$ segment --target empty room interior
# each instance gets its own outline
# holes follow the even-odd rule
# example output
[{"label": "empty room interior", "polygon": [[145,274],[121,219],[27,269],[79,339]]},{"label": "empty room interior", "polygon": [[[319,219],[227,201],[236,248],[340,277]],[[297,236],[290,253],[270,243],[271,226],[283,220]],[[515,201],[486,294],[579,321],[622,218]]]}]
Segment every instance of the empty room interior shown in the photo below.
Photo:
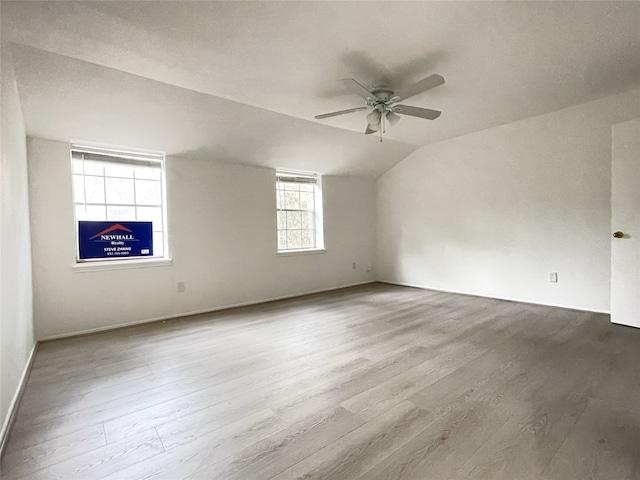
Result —
[{"label": "empty room interior", "polygon": [[4,479],[191,479],[640,480],[640,2],[534,1],[530,2],[0,1],[1,38],[1,269],[0,476]]}]

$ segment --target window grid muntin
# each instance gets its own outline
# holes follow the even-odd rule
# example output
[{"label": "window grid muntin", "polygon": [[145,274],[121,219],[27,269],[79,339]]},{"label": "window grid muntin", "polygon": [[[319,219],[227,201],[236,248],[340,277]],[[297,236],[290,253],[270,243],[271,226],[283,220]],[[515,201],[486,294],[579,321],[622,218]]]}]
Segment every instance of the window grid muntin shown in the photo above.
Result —
[{"label": "window grid muntin", "polygon": [[[278,251],[301,250],[313,249],[317,248],[317,227],[316,198],[315,185],[311,183],[303,183],[278,179],[276,182],[277,206],[277,213],[284,213],[284,222],[285,228],[277,228],[278,238]],[[301,213],[300,228],[289,228],[287,212],[297,212]],[[285,192],[296,192],[298,208],[285,208],[287,201]],[[313,228],[302,228],[302,213],[312,213]],[[312,208],[302,208],[301,203],[301,193],[305,192],[311,195],[311,202]],[[289,232],[300,232],[300,244],[291,246],[289,239]],[[310,233],[311,242],[311,246],[303,246],[304,232]],[[282,232],[284,232],[285,244],[281,248],[280,241]]]},{"label": "window grid muntin", "polygon": [[[103,204],[99,202],[86,201],[86,183],[83,178],[98,178],[103,179],[103,194],[105,198],[105,203],[115,205],[125,205],[148,206],[162,207],[162,183],[160,179],[156,180],[154,179],[130,177],[118,177],[102,175],[85,175],[74,173],[73,176],[82,178],[84,202],[78,202],[74,200],[75,204],[85,203],[88,204]],[[107,190],[106,185],[106,179],[124,179],[133,181],[133,189],[134,203],[125,202],[121,203],[110,202],[106,202],[106,194]],[[137,199],[138,193],[137,188],[137,182],[151,182],[159,185],[158,200],[156,203],[145,203],[142,201],[138,202]]]},{"label": "window grid muntin", "polygon": [[[137,164],[133,157],[121,157],[112,162],[106,160],[85,160],[83,152],[72,149],[72,163],[79,162],[82,166],[82,173],[76,173],[72,167],[72,176],[82,176],[83,194],[83,202],[77,202],[74,194],[74,216],[76,216],[76,207],[83,207],[86,212],[88,206],[103,207],[103,215],[101,219],[91,219],[97,221],[111,221],[107,219],[109,207],[115,208],[122,207],[133,207],[135,219],[121,221],[138,221],[138,207],[154,207],[160,209],[161,228],[157,228],[158,222],[152,221],[152,232],[154,237],[161,236],[162,242],[154,242],[154,255],[150,258],[166,258],[167,245],[165,201],[165,195],[163,181],[163,160],[154,161],[153,165],[147,164],[143,165]],[[134,203],[107,203],[106,178],[121,179],[131,179],[133,183],[133,197]],[[158,193],[159,199],[157,204],[137,203],[136,186],[136,180],[155,182],[158,186]],[[105,202],[87,202],[87,188],[86,177],[102,178],[103,196]],[[133,168],[132,176],[107,175],[105,167],[108,163],[129,165]],[[159,174],[157,179],[151,179],[144,177],[136,177],[137,171],[136,167],[145,169],[158,170]],[[101,165],[102,174],[86,173],[85,162],[97,163]],[[78,153],[82,155],[81,159],[73,157]],[[75,181],[72,186],[75,190]],[[99,259],[107,261],[111,259]],[[76,227],[78,221],[76,217]]]}]

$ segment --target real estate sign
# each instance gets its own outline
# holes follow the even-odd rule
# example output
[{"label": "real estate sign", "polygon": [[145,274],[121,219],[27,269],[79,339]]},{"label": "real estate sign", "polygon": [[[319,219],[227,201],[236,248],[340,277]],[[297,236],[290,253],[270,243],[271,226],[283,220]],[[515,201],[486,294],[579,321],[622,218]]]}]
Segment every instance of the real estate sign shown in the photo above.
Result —
[{"label": "real estate sign", "polygon": [[152,222],[123,222],[79,221],[78,230],[79,260],[92,259],[108,259],[147,256],[153,256],[153,243]]}]

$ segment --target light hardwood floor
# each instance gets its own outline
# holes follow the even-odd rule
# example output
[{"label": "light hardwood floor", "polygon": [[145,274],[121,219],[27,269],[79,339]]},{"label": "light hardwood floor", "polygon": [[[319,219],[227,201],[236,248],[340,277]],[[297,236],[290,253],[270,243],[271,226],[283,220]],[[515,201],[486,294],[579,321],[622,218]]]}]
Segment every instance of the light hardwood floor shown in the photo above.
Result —
[{"label": "light hardwood floor", "polygon": [[42,344],[39,349],[1,466],[3,479],[279,479],[477,479],[640,480],[640,331],[610,324],[606,315],[434,292],[379,283],[332,292]]}]

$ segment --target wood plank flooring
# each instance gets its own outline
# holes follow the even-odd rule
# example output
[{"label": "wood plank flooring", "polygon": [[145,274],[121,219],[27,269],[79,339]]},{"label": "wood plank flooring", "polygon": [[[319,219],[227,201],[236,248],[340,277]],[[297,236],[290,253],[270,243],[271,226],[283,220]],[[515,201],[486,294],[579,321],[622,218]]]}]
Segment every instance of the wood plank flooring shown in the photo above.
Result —
[{"label": "wood plank flooring", "polygon": [[606,315],[435,292],[381,284],[370,285],[42,344],[37,355],[1,465],[2,479],[156,479],[241,479],[498,480],[640,479],[640,330],[610,324]]}]

